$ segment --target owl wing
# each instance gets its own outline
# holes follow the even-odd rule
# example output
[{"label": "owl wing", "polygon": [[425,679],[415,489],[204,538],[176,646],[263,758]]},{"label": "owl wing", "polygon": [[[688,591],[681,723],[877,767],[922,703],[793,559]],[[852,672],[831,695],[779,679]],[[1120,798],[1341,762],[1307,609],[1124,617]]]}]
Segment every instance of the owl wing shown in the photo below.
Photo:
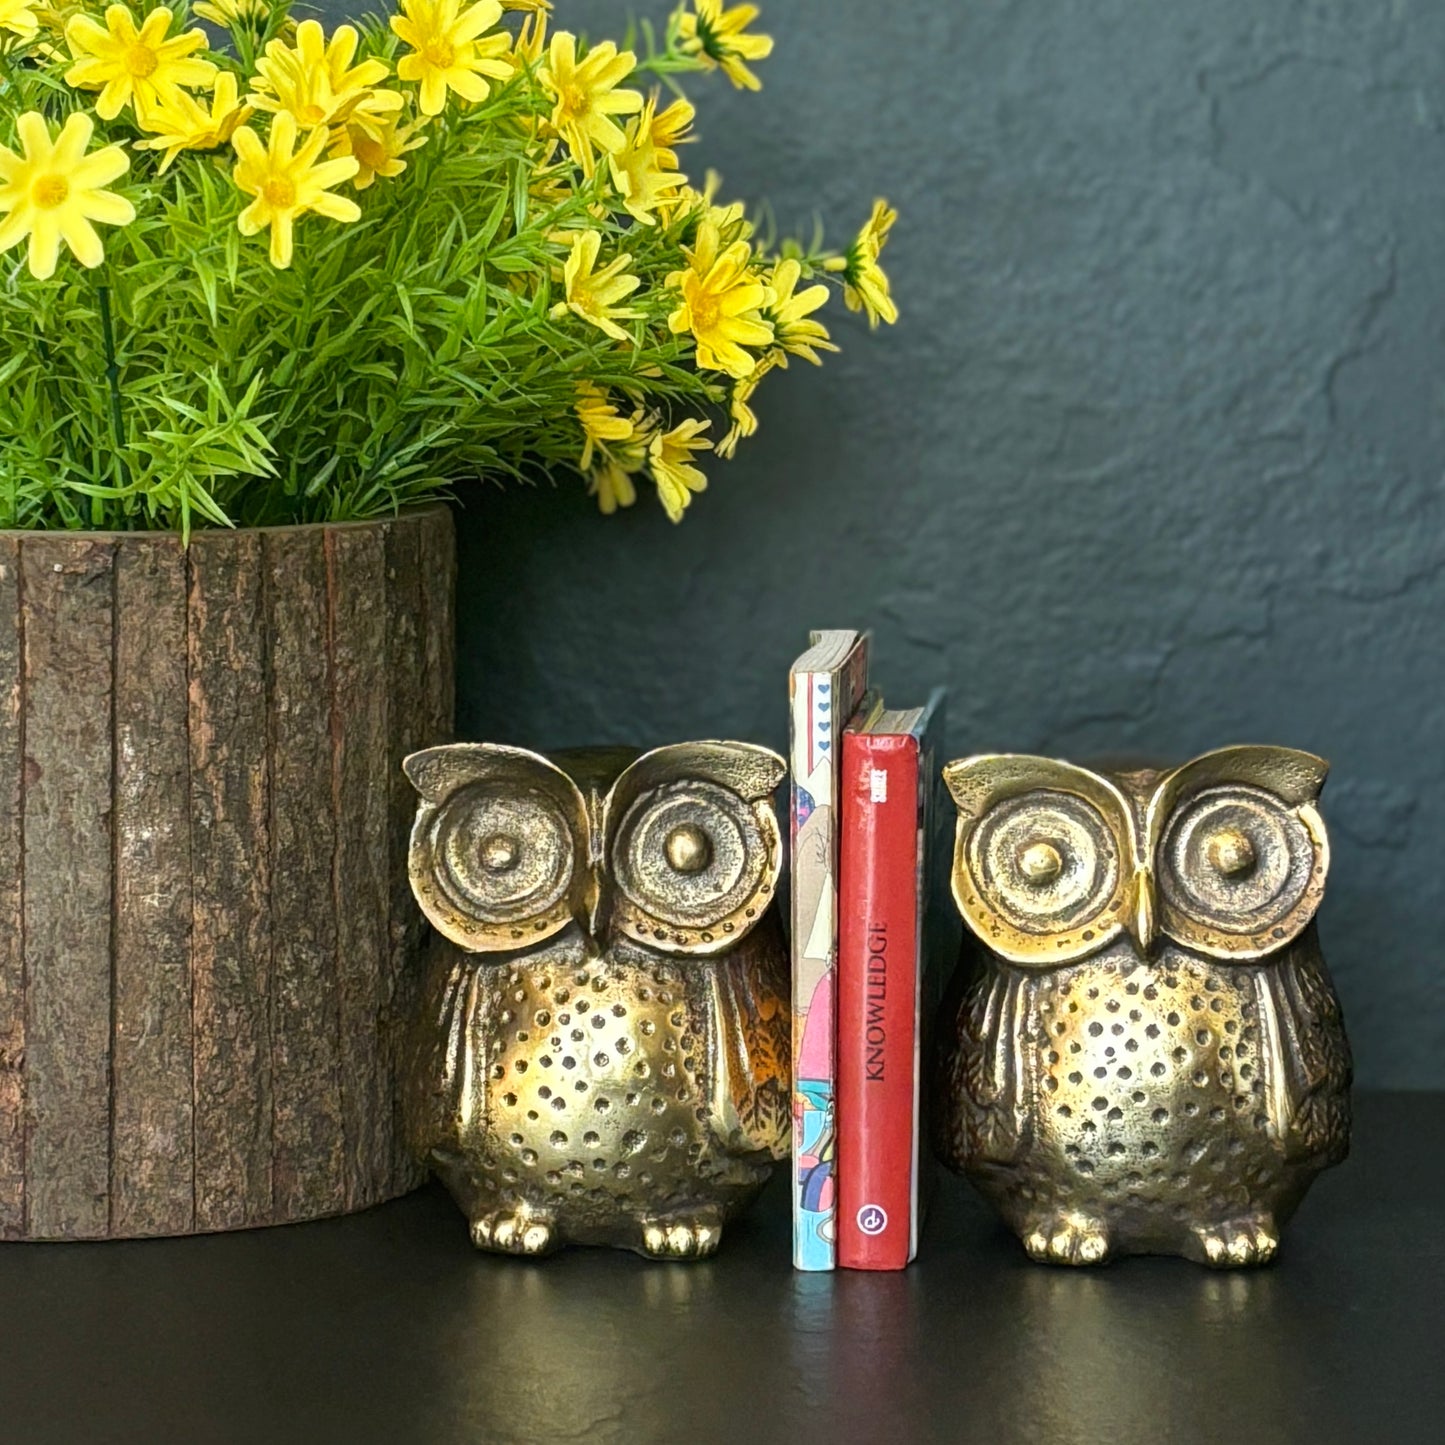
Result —
[{"label": "owl wing", "polygon": [[713,1071],[711,1127],[726,1149],[743,1155],[763,1153],[776,1160],[787,1156],[790,1141],[791,1017],[788,993],[787,956],[776,921],[765,920],[739,946],[711,969],[713,1040],[718,1066]]},{"label": "owl wing", "polygon": [[407,1071],[404,1083],[406,1143],[418,1159],[440,1162],[457,1150],[459,1134],[470,1126],[476,1113],[486,1108],[478,1068],[473,1056],[471,1019],[485,1005],[483,973],[474,958],[439,936],[433,942],[423,994],[407,1052]]},{"label": "owl wing", "polygon": [[942,1110],[939,1151],[945,1163],[957,1170],[979,1162],[1009,1163],[1018,1156],[1027,1138],[1028,1108],[1024,1041],[1033,985],[1027,975],[985,958],[956,1010],[945,1010],[945,1016],[954,1018],[955,1038],[946,1044],[943,1059],[943,1097],[952,1106]]},{"label": "owl wing", "polygon": [[1347,1153],[1350,1121],[1349,1092],[1353,1066],[1338,1000],[1312,929],[1299,945],[1274,965],[1260,970],[1257,983],[1261,1019],[1275,1037],[1267,1055],[1275,1061],[1271,1092],[1287,1154],[1333,1164]]}]

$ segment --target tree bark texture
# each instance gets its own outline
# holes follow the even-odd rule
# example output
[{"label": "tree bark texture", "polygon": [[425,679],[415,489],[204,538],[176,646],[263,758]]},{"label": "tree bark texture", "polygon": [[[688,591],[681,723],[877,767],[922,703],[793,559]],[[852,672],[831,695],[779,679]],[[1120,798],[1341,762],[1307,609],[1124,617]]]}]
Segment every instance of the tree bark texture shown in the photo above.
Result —
[{"label": "tree bark texture", "polygon": [[188,548],[173,534],[0,533],[0,1239],[91,1239],[183,1234],[304,1220],[365,1208],[419,1183],[396,1129],[395,1073],[424,930],[405,879],[412,791],[398,764],[409,751],[450,740],[453,717],[455,551],[450,514],[441,506],[369,523],[195,533]]}]

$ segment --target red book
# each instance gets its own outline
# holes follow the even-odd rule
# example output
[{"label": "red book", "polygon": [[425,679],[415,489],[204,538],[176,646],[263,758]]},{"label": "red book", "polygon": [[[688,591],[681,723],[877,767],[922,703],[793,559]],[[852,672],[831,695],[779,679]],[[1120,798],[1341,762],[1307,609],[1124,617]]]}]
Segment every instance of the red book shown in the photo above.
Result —
[{"label": "red book", "polygon": [[844,731],[841,761],[840,816],[839,947],[837,971],[837,1261],[840,1267],[876,1270],[903,1269],[916,1253],[920,1219],[921,1174],[927,1152],[920,1125],[924,1019],[924,923],[928,890],[928,858],[936,777],[930,741],[943,709],[941,691],[923,708],[861,715]]}]

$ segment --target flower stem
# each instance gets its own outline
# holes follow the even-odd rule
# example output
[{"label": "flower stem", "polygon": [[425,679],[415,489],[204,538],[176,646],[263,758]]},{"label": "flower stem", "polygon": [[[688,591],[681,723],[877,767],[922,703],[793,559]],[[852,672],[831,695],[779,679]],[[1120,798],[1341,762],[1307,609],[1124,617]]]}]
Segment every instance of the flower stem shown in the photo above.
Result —
[{"label": "flower stem", "polygon": [[117,461],[124,482],[126,468],[124,459],[125,437],[121,395],[119,383],[120,369],[117,362],[110,302],[110,286],[103,284],[98,287],[99,302],[105,352],[107,364],[105,373],[110,395],[112,426],[117,453]]}]

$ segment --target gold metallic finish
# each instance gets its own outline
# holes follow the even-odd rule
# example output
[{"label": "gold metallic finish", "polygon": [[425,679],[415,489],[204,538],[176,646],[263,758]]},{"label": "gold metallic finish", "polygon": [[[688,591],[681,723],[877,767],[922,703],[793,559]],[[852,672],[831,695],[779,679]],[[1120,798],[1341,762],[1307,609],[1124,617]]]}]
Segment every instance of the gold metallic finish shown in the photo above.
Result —
[{"label": "gold metallic finish", "polygon": [[1206,844],[1206,856],[1211,867],[1225,878],[1234,879],[1245,877],[1254,871],[1257,863],[1257,855],[1248,835],[1236,828],[1224,828],[1210,835]]},{"label": "gold metallic finish", "polygon": [[1054,883],[1063,871],[1063,860],[1058,850],[1049,842],[1037,842],[1022,849],[1019,855],[1019,870],[1030,885],[1041,886]]},{"label": "gold metallic finish", "polygon": [[414,1026],[403,1088],[408,1144],[442,1178],[465,1213],[479,1248],[535,1256],[570,1243],[616,1245],[670,1260],[702,1257],[716,1250],[724,1223],[751,1200],[788,1149],[790,1026],[786,953],[775,904],[782,845],[771,797],[786,769],[776,754],[740,743],[708,742],[663,748],[643,755],[594,751],[549,759],[517,749],[478,745],[433,749],[405,762],[420,797],[409,868],[416,897],[440,934]]},{"label": "gold metallic finish", "polygon": [[507,834],[501,833],[494,833],[483,841],[481,849],[481,858],[482,866],[491,873],[505,873],[516,867],[521,855],[519,840]]},{"label": "gold metallic finish", "polygon": [[1351,1054],[1313,923],[1329,866],[1328,841],[1315,803],[1328,769],[1321,759],[1283,748],[1241,747],[1217,751],[1167,773],[1146,769],[1098,774],[1052,760],[1009,755],[967,758],[943,770],[959,811],[952,891],[972,934],[942,1016],[940,1152],[990,1198],[1036,1260],[1088,1265],[1120,1253],[1176,1253],[1220,1267],[1265,1263],[1314,1175],[1348,1152]]},{"label": "gold metallic finish", "polygon": [[666,836],[665,855],[670,868],[681,874],[696,874],[707,868],[711,860],[711,850],[706,834],[694,824],[682,824]]}]

